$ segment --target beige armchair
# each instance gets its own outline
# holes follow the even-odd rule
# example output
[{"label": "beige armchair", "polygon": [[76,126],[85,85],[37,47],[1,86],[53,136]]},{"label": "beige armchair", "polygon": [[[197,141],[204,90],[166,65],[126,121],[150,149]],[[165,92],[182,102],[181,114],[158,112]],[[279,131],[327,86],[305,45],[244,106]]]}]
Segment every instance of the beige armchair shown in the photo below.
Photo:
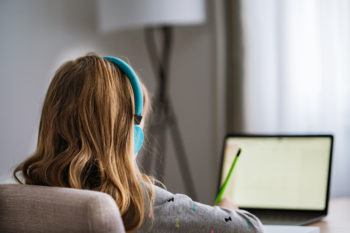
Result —
[{"label": "beige armchair", "polygon": [[67,188],[37,186],[31,185],[9,184],[4,184],[0,186],[0,233],[7,233],[13,232],[20,233],[24,232],[29,233],[47,233],[51,232],[78,233],[123,233],[125,232],[122,220],[117,206],[115,202],[109,195],[100,192]]}]

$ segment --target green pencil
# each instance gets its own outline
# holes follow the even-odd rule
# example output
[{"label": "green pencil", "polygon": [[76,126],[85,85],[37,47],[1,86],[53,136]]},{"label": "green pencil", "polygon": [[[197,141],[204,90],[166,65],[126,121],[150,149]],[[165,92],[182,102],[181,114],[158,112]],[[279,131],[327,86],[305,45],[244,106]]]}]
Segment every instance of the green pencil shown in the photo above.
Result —
[{"label": "green pencil", "polygon": [[228,173],[223,183],[220,188],[216,198],[215,200],[215,204],[219,204],[221,201],[225,191],[232,176],[234,168],[238,160],[239,156],[241,152],[241,149],[239,148],[235,157],[232,163]]}]

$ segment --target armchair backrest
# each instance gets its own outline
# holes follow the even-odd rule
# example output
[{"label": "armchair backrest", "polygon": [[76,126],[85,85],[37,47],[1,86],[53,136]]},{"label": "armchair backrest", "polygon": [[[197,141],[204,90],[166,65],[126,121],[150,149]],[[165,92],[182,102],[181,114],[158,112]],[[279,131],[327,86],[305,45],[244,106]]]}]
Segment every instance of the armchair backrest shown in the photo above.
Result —
[{"label": "armchair backrest", "polygon": [[21,232],[34,233],[60,232],[71,233],[124,233],[125,231],[118,207],[112,197],[107,194],[100,192],[67,188],[30,185],[12,184],[4,184],[0,186],[0,232],[5,233],[10,232],[23,233]]}]

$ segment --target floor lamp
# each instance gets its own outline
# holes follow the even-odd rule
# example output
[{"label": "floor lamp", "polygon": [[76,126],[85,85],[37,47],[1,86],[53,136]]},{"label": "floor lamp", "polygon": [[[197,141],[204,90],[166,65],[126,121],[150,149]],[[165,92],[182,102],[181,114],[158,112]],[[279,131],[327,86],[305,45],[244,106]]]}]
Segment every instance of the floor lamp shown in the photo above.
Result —
[{"label": "floor lamp", "polygon": [[[145,172],[154,176],[159,180],[163,182],[165,169],[167,136],[170,136],[174,145],[176,156],[187,193],[195,200],[198,200],[191,172],[188,163],[188,159],[180,131],[176,115],[169,94],[169,70],[173,41],[173,27],[200,24],[205,21],[205,0],[178,0],[174,1],[156,0],[149,0],[145,1],[131,0],[124,1],[100,0],[98,3],[98,13],[99,25],[102,31],[108,31],[144,27],[145,41],[148,53],[156,79],[157,85],[153,101],[153,111],[151,116],[149,132],[151,136],[148,145],[149,150],[146,150],[143,156],[142,166]],[[157,39],[161,39],[161,50],[157,52]]]}]

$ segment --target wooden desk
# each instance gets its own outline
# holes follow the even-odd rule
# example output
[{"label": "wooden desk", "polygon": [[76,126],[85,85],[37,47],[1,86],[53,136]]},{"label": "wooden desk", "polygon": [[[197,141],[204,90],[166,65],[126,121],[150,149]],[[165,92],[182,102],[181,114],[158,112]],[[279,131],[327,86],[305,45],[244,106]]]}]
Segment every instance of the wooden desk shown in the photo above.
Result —
[{"label": "wooden desk", "polygon": [[330,201],[329,207],[328,216],[321,221],[320,221],[310,225],[312,226],[316,226],[320,227],[320,232],[323,233],[350,233],[350,198],[335,198]]}]

